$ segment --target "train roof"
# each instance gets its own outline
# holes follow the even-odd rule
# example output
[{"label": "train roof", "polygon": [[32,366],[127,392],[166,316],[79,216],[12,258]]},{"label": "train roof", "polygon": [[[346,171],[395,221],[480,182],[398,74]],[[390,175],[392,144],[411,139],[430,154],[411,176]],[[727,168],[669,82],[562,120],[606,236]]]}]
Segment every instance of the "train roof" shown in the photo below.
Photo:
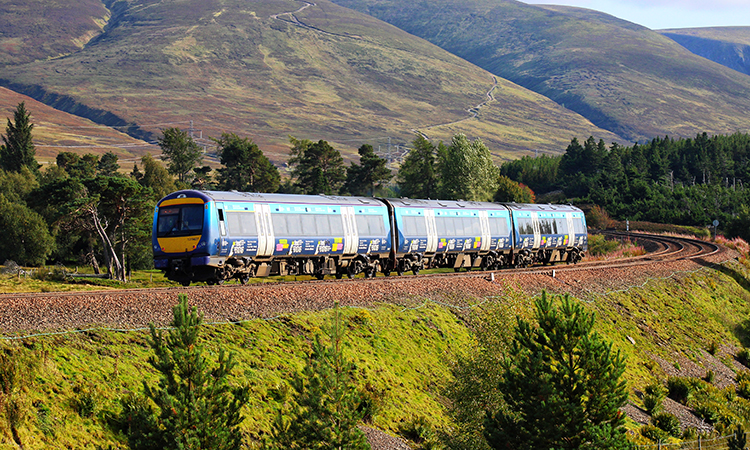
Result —
[{"label": "train roof", "polygon": [[374,198],[341,196],[315,195],[282,194],[270,193],[251,193],[235,191],[211,191],[184,190],[171,193],[160,201],[183,197],[194,197],[201,198],[205,201],[224,202],[251,202],[274,203],[289,203],[337,205],[360,205],[385,206],[382,202]]},{"label": "train roof", "polygon": [[581,212],[580,208],[570,205],[546,204],[537,204],[515,203],[501,203],[514,211],[526,211],[537,212],[541,211],[556,212]]},{"label": "train roof", "polygon": [[394,207],[401,207],[406,208],[410,207],[441,208],[483,209],[503,210],[505,209],[500,203],[466,201],[460,200],[432,200],[401,198],[388,198],[387,201],[391,203]]}]

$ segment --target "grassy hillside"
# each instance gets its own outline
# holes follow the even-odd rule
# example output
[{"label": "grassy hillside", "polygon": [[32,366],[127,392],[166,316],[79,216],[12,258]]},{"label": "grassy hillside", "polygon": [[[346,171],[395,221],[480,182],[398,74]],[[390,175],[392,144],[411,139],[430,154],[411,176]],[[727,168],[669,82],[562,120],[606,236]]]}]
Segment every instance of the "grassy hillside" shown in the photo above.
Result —
[{"label": "grassy hillside", "polygon": [[66,151],[80,154],[91,153],[100,155],[110,151],[118,156],[121,167],[131,169],[133,163],[146,153],[160,152],[157,146],[131,137],[124,133],[112,128],[96,124],[89,120],[54,109],[30,98],[5,88],[0,88],[0,134],[5,134],[5,127],[8,118],[12,118],[18,104],[24,102],[27,110],[31,115],[31,120],[34,125],[33,133],[36,150],[36,159],[41,163],[53,162],[60,151]]},{"label": "grassy hillside", "polygon": [[[643,286],[612,292],[593,286],[584,300],[587,308],[597,313],[597,330],[628,358],[626,375],[634,404],[643,406],[637,393],[650,383],[664,383],[668,376],[702,377],[710,370],[715,373],[714,385],[721,387],[731,384],[734,372],[745,369],[733,359],[739,348],[750,343],[748,322],[750,315],[750,262],[744,257],[718,267],[647,281]],[[443,296],[436,305],[404,298],[399,301],[405,306],[381,305],[373,309],[342,308],[348,343],[345,354],[356,362],[358,384],[381,405],[370,425],[407,437],[433,437],[453,429],[443,391],[452,378],[452,365],[470,352],[473,346],[472,323],[493,310],[513,324],[513,315],[531,316],[533,299],[511,286],[501,298],[486,302],[467,293]],[[144,331],[119,332],[101,329],[32,337],[0,343],[4,349],[13,348],[19,363],[34,376],[24,378],[24,387],[14,394],[20,399],[24,416],[18,431],[26,449],[69,448],[118,448],[125,440],[114,428],[120,407],[119,400],[141,390],[141,379],[152,383],[156,375],[146,361],[151,352]],[[251,442],[267,432],[275,412],[289,395],[285,380],[303,366],[313,338],[330,319],[331,311],[289,315],[270,320],[205,326],[202,335],[211,360],[215,360],[219,345],[237,353],[239,364],[233,381],[248,383],[251,389],[251,402],[244,411],[246,418],[244,428]],[[12,448],[4,411],[0,415],[0,448]],[[450,303],[464,308],[450,308]]]},{"label": "grassy hillside", "polygon": [[101,0],[80,0],[69,2],[54,2],[46,0],[0,0],[0,65],[25,63],[39,59],[54,58],[79,50],[92,38],[99,34],[109,18],[110,14]]},{"label": "grassy hillside", "polygon": [[750,27],[718,27],[716,28],[674,29],[663,30],[659,33],[672,39],[692,52],[698,55],[750,76]]},{"label": "grassy hillside", "polygon": [[338,4],[368,13],[423,38],[496,74],[544,95],[585,116],[597,125],[633,140],[649,139],[661,135],[693,137],[698,132],[727,133],[750,128],[750,78],[699,57],[664,36],[640,26],[595,11],[569,7],[529,5],[511,0],[469,0],[462,2],[439,0],[428,2],[404,2],[396,0],[334,0]]},{"label": "grassy hillside", "polygon": [[[380,145],[410,143],[417,129],[436,139],[446,139],[458,132],[483,139],[498,157],[509,157],[519,151],[562,151],[572,137],[592,134],[611,142],[619,137],[593,126],[590,122],[541,96],[503,80],[496,80],[491,74],[435,46],[369,16],[337,6],[325,0],[309,6],[290,0],[266,0],[249,3],[240,0],[188,1],[131,0],[119,3],[103,33],[80,51],[64,57],[0,69],[0,83],[63,110],[109,124],[136,124],[141,136],[154,138],[161,128],[175,124],[186,129],[192,119],[198,132],[215,137],[226,131],[253,138],[276,162],[288,157],[288,136],[329,140],[348,153],[365,143]],[[473,113],[467,111],[487,101]]]}]

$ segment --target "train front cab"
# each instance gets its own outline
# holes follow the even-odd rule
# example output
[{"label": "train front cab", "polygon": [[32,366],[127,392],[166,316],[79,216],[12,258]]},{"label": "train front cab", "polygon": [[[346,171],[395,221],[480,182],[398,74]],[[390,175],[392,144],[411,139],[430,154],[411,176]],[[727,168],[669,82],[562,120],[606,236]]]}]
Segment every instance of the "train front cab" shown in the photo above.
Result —
[{"label": "train front cab", "polygon": [[210,216],[210,198],[196,191],[178,191],[159,201],[154,211],[152,241],[155,268],[163,270],[168,279],[187,285],[193,280],[210,278],[213,274],[213,269],[209,268],[211,250],[208,237],[211,227]]}]

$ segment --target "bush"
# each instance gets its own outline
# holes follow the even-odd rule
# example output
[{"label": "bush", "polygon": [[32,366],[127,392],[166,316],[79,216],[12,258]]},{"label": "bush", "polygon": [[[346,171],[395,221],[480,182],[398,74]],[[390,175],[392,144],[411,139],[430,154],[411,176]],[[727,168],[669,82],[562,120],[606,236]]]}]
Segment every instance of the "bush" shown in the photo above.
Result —
[{"label": "bush", "polygon": [[737,354],[736,356],[736,360],[741,364],[747,367],[750,367],[750,352],[747,348],[742,348]]},{"label": "bush", "polygon": [[666,396],[667,392],[665,388],[659,384],[652,384],[645,387],[645,394],[643,398],[644,407],[650,416],[657,413],[661,410],[663,401]]},{"label": "bush", "polygon": [[656,415],[651,418],[651,424],[666,432],[671,436],[675,437],[679,437],[681,432],[680,427],[680,423],[678,418],[672,414],[668,413],[661,413]]},{"label": "bush", "polygon": [[641,435],[649,439],[654,442],[663,442],[669,439],[669,435],[663,430],[653,425],[647,425],[642,427],[640,431]]},{"label": "bush", "polygon": [[715,374],[713,370],[708,370],[704,378],[704,381],[711,384],[715,381]]},{"label": "bush", "polygon": [[668,397],[685,405],[693,391],[693,384],[690,379],[679,377],[669,377],[667,381]]},{"label": "bush", "polygon": [[608,240],[602,235],[590,235],[588,242],[588,251],[591,256],[598,256],[607,254],[618,250],[621,244],[615,240]]}]

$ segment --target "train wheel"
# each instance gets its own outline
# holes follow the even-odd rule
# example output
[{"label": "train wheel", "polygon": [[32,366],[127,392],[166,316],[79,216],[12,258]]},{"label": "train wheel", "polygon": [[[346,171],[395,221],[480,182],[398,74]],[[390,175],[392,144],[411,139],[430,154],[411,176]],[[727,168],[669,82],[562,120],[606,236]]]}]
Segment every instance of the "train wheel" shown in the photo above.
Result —
[{"label": "train wheel", "polygon": [[335,278],[338,279],[342,279],[343,277],[343,272],[339,270],[338,269],[335,275]]},{"label": "train wheel", "polygon": [[239,277],[239,280],[242,285],[244,285],[248,283],[250,279],[250,275],[248,274],[244,274]]},{"label": "train wheel", "polygon": [[188,287],[186,286],[189,286],[191,284],[190,280],[185,280],[181,282],[182,286]]},{"label": "train wheel", "polygon": [[315,275],[316,279],[321,280],[323,280],[325,276],[323,273],[316,273]]},{"label": "train wheel", "polygon": [[418,275],[420,271],[420,268],[417,266],[416,266],[411,269],[413,274],[416,275]]},{"label": "train wheel", "polygon": [[223,278],[218,278],[216,281],[216,284],[221,285],[222,285],[226,282],[225,281]]},{"label": "train wheel", "polygon": [[387,277],[390,276],[391,272],[391,270],[389,269],[385,269],[381,272]]},{"label": "train wheel", "polygon": [[462,268],[460,267],[454,267],[454,272],[458,273],[459,272],[460,272]]}]

